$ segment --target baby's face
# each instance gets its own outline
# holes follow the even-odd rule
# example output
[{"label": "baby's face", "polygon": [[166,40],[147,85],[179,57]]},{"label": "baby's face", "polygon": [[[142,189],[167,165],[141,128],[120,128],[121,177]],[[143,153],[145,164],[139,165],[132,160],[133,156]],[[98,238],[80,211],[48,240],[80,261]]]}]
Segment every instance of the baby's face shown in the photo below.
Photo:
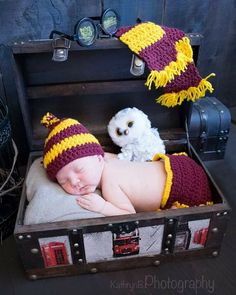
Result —
[{"label": "baby's face", "polygon": [[65,166],[57,173],[56,178],[58,182],[66,192],[70,194],[77,195],[83,195],[93,193],[99,184],[100,182],[104,161],[102,156],[88,156],[90,157],[85,157],[75,160],[71,162]]}]

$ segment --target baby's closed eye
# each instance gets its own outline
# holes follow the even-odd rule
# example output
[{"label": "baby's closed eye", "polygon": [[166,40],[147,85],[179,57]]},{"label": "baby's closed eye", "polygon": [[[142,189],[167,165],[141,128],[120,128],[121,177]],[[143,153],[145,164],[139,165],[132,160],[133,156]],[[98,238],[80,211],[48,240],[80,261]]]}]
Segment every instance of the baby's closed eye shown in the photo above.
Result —
[{"label": "baby's closed eye", "polygon": [[75,173],[78,174],[80,174],[84,172],[84,168],[79,168],[79,167],[75,169]]},{"label": "baby's closed eye", "polygon": [[63,186],[64,185],[67,183],[67,180],[57,180],[59,185]]}]

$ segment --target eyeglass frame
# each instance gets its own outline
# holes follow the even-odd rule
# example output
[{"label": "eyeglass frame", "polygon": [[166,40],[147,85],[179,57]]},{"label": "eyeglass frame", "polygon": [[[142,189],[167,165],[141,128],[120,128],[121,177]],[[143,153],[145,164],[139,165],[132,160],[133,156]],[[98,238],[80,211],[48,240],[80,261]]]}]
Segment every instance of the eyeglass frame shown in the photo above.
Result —
[{"label": "eyeglass frame", "polygon": [[[59,31],[55,30],[51,31],[49,38],[53,39],[54,34],[56,34],[63,38],[73,41],[76,41],[79,45],[84,47],[88,47],[94,44],[96,39],[101,38],[111,38],[117,31],[119,26],[120,20],[119,16],[114,9],[108,8],[103,13],[100,20],[100,23],[96,24],[94,20],[91,18],[85,17],[79,20],[76,24],[74,28],[74,35],[69,35]],[[93,27],[94,31],[94,35],[91,41],[87,44],[86,43],[81,41],[81,40],[78,36],[78,31],[80,27],[81,24],[86,21],[90,23]],[[112,11],[116,17],[117,23],[117,27],[115,31],[111,33],[107,32],[107,30],[103,27],[102,23],[104,20],[106,14]],[[98,31],[98,26],[104,33],[105,31],[106,35],[100,35]]]}]

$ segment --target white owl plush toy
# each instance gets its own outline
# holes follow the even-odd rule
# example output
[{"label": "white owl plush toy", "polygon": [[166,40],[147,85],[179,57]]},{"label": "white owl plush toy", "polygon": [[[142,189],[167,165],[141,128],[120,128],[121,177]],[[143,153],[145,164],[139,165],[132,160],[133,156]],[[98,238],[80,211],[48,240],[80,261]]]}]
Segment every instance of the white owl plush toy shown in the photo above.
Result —
[{"label": "white owl plush toy", "polygon": [[165,146],[156,128],[151,128],[151,123],[147,115],[137,108],[133,107],[134,108],[126,108],[118,112],[110,121],[108,125],[108,132],[111,138],[115,144],[121,147],[121,151],[118,155],[118,158],[131,161],[139,161],[143,162],[152,160],[154,155],[157,153],[165,153]]}]

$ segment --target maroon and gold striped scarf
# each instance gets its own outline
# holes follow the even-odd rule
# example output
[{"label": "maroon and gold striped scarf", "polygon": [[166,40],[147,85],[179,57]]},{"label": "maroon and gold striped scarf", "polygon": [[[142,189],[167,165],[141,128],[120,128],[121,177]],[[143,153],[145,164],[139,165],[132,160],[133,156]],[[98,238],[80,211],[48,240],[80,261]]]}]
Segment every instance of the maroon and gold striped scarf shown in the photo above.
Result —
[{"label": "maroon and gold striped scarf", "polygon": [[153,84],[156,89],[160,87],[165,87],[164,91],[165,93],[156,99],[157,102],[168,107],[173,107],[177,105],[181,105],[184,100],[190,101],[194,101],[201,97],[205,96],[205,93],[208,89],[211,93],[213,90],[211,83],[207,79],[216,74],[212,73],[203,79],[200,75],[194,63],[192,49],[188,37],[180,30],[157,25],[151,22],[147,22],[132,26],[120,28],[116,34],[117,37],[124,43],[138,56],[145,62],[150,71],[150,73],[145,84],[150,90]]}]

